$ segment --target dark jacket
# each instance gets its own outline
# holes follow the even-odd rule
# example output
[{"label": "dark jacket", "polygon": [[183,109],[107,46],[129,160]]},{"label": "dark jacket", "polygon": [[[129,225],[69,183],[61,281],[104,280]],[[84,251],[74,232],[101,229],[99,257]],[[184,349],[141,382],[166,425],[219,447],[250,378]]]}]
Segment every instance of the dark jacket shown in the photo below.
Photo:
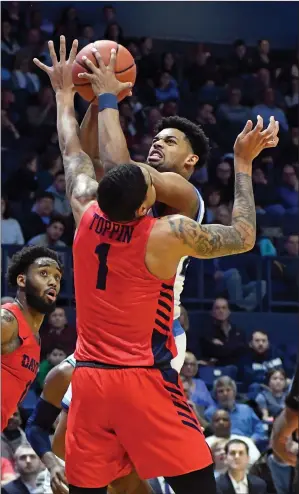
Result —
[{"label": "dark jacket", "polygon": [[[267,492],[266,485],[265,481],[253,475],[247,475],[248,483],[248,490],[249,494],[266,494]],[[228,474],[220,475],[216,481],[217,489],[217,494],[236,494],[231,481]]]},{"label": "dark jacket", "polygon": [[[231,329],[226,337],[219,324],[212,319],[211,324],[207,327],[201,340],[202,356],[204,358],[213,358],[217,359],[217,366],[236,365],[246,350],[246,337],[244,332],[232,324]],[[218,339],[222,341],[224,345],[217,345],[213,343],[212,339]]]},{"label": "dark jacket", "polygon": [[3,494],[30,494],[29,490],[27,488],[23,482],[20,478],[17,478],[17,479],[10,482],[4,486],[2,486],[1,490]]}]

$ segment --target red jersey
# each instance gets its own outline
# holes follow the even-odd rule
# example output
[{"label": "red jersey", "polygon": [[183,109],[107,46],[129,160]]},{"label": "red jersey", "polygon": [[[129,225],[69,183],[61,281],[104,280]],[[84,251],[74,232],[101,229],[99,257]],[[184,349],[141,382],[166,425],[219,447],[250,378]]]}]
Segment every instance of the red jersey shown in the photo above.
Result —
[{"label": "red jersey", "polygon": [[15,303],[8,303],[1,306],[15,315],[18,322],[18,333],[20,340],[20,346],[10,354],[2,355],[1,362],[1,431],[5,428],[9,419],[16,410],[19,403],[24,397],[29,388],[30,384],[34,381],[38,370],[40,358],[40,347],[20,308]]},{"label": "red jersey", "polygon": [[175,277],[167,280],[158,279],[148,271],[145,262],[147,243],[152,229],[157,219],[147,216],[139,220],[124,224],[111,222],[101,211],[97,203],[93,202],[82,217],[75,236],[73,248],[78,337],[75,358],[80,361],[90,361],[123,366],[156,366],[168,364],[177,353],[172,331],[173,315],[173,285]]}]

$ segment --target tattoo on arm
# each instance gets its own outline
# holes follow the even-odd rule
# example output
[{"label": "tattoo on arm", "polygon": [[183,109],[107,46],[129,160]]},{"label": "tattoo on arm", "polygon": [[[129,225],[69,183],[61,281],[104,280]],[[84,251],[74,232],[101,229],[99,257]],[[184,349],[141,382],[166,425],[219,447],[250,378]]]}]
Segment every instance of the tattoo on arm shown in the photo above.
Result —
[{"label": "tattoo on arm", "polygon": [[169,217],[168,220],[172,233],[193,251],[198,257],[211,258],[241,253],[250,250],[254,245],[256,233],[256,216],[254,198],[253,194],[251,176],[243,173],[237,173],[235,181],[235,197],[232,215],[232,226],[217,225],[217,224],[201,226],[194,221],[183,217],[177,219]]},{"label": "tattoo on arm", "polygon": [[75,196],[78,199],[82,199],[86,200],[95,198],[98,184],[96,181],[95,173],[92,162],[88,155],[82,150],[77,153],[63,156],[63,160],[65,173],[67,197]]},{"label": "tattoo on arm", "polygon": [[15,316],[9,311],[5,309],[2,309],[1,312],[1,318],[2,322],[8,323],[9,324],[14,322]]}]

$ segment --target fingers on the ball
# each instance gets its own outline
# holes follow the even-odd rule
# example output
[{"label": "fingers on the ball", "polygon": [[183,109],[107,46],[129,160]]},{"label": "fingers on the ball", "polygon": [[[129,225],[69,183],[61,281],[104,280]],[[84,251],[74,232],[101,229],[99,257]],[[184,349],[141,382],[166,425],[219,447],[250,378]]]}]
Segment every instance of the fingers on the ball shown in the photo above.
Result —
[{"label": "fingers on the ball", "polygon": [[84,79],[93,80],[93,74],[87,73],[80,73],[79,72],[78,77]]},{"label": "fingers on the ball", "polygon": [[83,63],[85,63],[92,72],[94,72],[98,69],[97,68],[90,59],[89,59],[85,56],[83,56],[82,59]]},{"label": "fingers on the ball", "polygon": [[54,44],[52,40],[51,39],[48,43],[49,51],[50,55],[53,65],[53,66],[58,64],[58,62],[56,54],[54,47]]},{"label": "fingers on the ball", "polygon": [[48,72],[50,69],[51,68],[42,63],[39,59],[35,58],[34,57],[33,61],[35,65],[36,65],[42,70],[46,72]]},{"label": "fingers on the ball", "polygon": [[98,67],[99,68],[103,71],[105,69],[105,65],[100,54],[94,45],[92,49],[92,52],[95,57],[97,61]]},{"label": "fingers on the ball", "polygon": [[114,49],[112,49],[111,52],[109,64],[109,68],[113,70],[114,71],[116,63],[116,50]]}]

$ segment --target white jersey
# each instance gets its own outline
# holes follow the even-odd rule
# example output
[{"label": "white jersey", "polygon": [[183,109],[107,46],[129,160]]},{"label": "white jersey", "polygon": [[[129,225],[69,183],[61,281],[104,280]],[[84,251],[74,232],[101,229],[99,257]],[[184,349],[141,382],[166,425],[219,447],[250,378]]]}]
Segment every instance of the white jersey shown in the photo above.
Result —
[{"label": "white jersey", "polygon": [[[180,310],[181,302],[180,300],[182,291],[183,291],[186,273],[190,258],[186,256],[181,259],[178,267],[174,285],[174,321],[180,317]],[[200,194],[196,188],[199,199],[199,206],[198,215],[196,221],[200,224],[202,222],[205,210],[204,202]]]}]

